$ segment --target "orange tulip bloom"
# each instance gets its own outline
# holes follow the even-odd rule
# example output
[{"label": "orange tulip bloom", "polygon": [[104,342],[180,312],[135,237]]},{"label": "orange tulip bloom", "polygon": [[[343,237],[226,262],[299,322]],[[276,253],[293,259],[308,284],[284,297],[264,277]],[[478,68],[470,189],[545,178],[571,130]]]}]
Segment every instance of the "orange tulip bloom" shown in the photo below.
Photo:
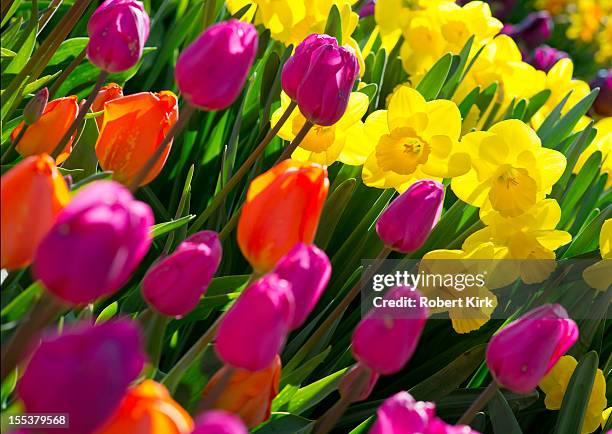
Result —
[{"label": "orange tulip bloom", "polygon": [[[128,185],[155,151],[169,130],[178,118],[178,105],[176,95],[168,91],[157,93],[144,92],[130,95],[109,101],[104,106],[104,119],[96,145],[96,154],[102,168],[114,172],[114,178],[118,181]],[[170,151],[172,141],[167,146],[162,156],[140,185],[144,185],[152,181],[160,172]]]},{"label": "orange tulip bloom", "polygon": [[[237,369],[231,376],[227,385],[214,405],[215,409],[225,410],[237,414],[250,429],[269,419],[271,411],[271,402],[278,393],[281,371],[281,362],[278,355],[269,367],[260,371],[253,372]],[[203,398],[207,395],[210,389],[224,376],[228,367],[224,366],[211,378],[203,392]]]},{"label": "orange tulip bloom", "polygon": [[165,386],[151,380],[146,380],[142,383],[130,389],[115,412],[105,424],[95,434],[188,434],[193,430],[194,424],[192,417],[177,402],[173,400]]},{"label": "orange tulip bloom", "polygon": [[[29,126],[17,145],[16,150],[24,157],[46,153],[51,153],[54,149],[77,116],[79,109],[76,96],[68,96],[70,97],[59,98],[51,101],[47,104],[41,117],[35,122]],[[70,153],[76,132],[71,138],[62,152],[57,158],[58,164],[66,160]],[[14,140],[26,123],[22,122],[11,132],[11,140]]]},{"label": "orange tulip bloom", "polygon": [[238,243],[243,254],[257,272],[264,273],[272,269],[278,260],[299,242],[309,244],[313,241],[322,209],[329,187],[326,168],[313,163],[285,160],[253,180],[248,190],[246,199],[238,225]]},{"label": "orange tulip bloom", "polygon": [[70,196],[67,185],[50,156],[43,154],[38,156],[27,157],[3,175],[1,181],[1,268],[12,269],[17,269],[28,265],[31,261],[38,245],[54,223],[57,215],[62,208],[68,203]]},{"label": "orange tulip bloom", "polygon": [[[101,112],[104,108],[104,104],[109,101],[122,97],[123,97],[122,87],[115,83],[109,83],[101,88],[95,98],[91,108],[92,112]],[[104,117],[103,115],[102,115],[95,118],[98,128],[101,129]]]}]

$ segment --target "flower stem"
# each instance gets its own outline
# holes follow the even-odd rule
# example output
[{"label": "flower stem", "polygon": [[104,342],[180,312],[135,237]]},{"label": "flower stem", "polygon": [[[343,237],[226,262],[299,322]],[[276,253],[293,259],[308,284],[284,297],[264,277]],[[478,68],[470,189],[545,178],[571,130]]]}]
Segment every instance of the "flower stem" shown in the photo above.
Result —
[{"label": "flower stem", "polygon": [[479,396],[466,411],[461,417],[456,424],[463,425],[468,425],[474,418],[479,411],[492,399],[499,387],[498,383],[494,379],[483,391]]},{"label": "flower stem", "polygon": [[291,157],[292,154],[301,143],[304,139],[310,130],[314,125],[310,120],[306,120],[303,126],[293,140],[283,151],[276,163],[278,163]]},{"label": "flower stem", "polygon": [[10,155],[13,149],[16,149],[17,146],[25,134],[26,130],[28,126],[29,125],[25,124],[24,125],[19,132],[16,138],[9,145],[7,149],[2,156],[0,160],[0,164],[1,164],[5,163],[7,159]]},{"label": "flower stem", "polygon": [[59,89],[61,85],[71,74],[76,68],[84,59],[86,55],[86,49],[83,49],[71,62],[61,73],[59,77],[55,80],[53,84],[49,89],[49,98],[51,99],[56,93]]}]

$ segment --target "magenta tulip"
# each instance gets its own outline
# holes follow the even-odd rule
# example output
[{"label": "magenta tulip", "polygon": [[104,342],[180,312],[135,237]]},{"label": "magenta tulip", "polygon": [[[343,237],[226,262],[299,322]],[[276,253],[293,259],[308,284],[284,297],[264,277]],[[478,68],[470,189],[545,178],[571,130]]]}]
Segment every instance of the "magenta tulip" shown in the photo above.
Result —
[{"label": "magenta tulip", "polygon": [[[390,375],[401,370],[411,357],[415,350],[426,321],[428,314],[427,308],[420,305],[421,296],[419,292],[409,287],[397,287],[388,291],[382,299],[375,302],[375,306],[357,326],[352,336],[352,349],[355,359],[364,364],[377,373],[384,375]],[[411,299],[415,307],[391,307],[389,302],[406,301]]]},{"label": "magenta tulip", "polygon": [[437,223],[441,214],[444,196],[444,187],[441,183],[431,180],[422,180],[414,183],[388,206],[381,214],[376,225],[377,232],[382,241],[390,248],[403,253],[413,252],[422,247],[434,227]]},{"label": "magenta tulip", "polygon": [[[91,433],[110,417],[121,401],[130,383],[136,379],[144,366],[145,358],[139,331],[135,323],[127,320],[111,320],[95,326],[83,323],[66,328],[61,335],[52,335],[44,337],[40,345],[35,351],[18,383],[17,391],[27,413],[64,413],[69,415],[69,427],[60,429],[61,433],[72,434]],[[57,429],[50,427],[40,432],[55,433]]]},{"label": "magenta tulip", "polygon": [[191,434],[247,434],[248,431],[245,425],[239,417],[232,413],[222,410],[211,410],[200,415],[195,422],[195,427]]},{"label": "magenta tulip", "polygon": [[374,15],[375,11],[376,0],[367,0],[363,5],[359,11],[359,17],[361,18],[365,18]]},{"label": "magenta tulip", "polygon": [[95,65],[102,70],[112,73],[124,71],[134,66],[142,56],[145,43],[148,37],[150,28],[150,20],[141,1],[133,0],[105,0],[94,12],[90,18],[87,26],[87,30],[90,38],[87,47],[87,57]]},{"label": "magenta tulip", "polygon": [[235,101],[244,86],[257,51],[258,41],[258,33],[252,24],[231,19],[231,20],[213,25],[205,30],[193,43],[183,50],[178,59],[175,71],[175,79],[182,95],[191,105],[206,110],[219,110],[227,108]]},{"label": "magenta tulip", "polygon": [[250,371],[259,371],[269,366],[282,348],[292,320],[295,304],[289,283],[274,274],[268,274],[252,284],[247,288],[223,318],[216,337],[216,351],[220,358],[226,363],[232,366]]},{"label": "magenta tulip", "polygon": [[364,384],[356,397],[351,400],[351,402],[355,402],[362,401],[368,398],[375,386],[380,376],[380,375],[361,363],[357,363],[343,376],[339,384],[338,389],[341,396],[346,399],[351,393],[355,393],[355,388],[360,386],[359,381],[361,380],[360,376],[366,376],[367,380]]},{"label": "magenta tulip", "polygon": [[595,78],[591,83],[591,88],[596,88],[597,86],[600,90],[593,105],[593,111],[598,115],[604,117],[612,117],[612,69],[601,69]]},{"label": "magenta tulip", "polygon": [[81,304],[92,302],[101,297],[109,295],[119,289],[129,278],[148,250],[151,242],[151,228],[153,224],[153,213],[148,205],[133,198],[131,193],[119,183],[112,181],[96,181],[79,191],[72,200],[58,215],[56,222],[41,242],[35,254],[33,265],[33,274],[51,292],[68,303]]},{"label": "magenta tulip", "polygon": [[143,295],[147,302],[162,314],[175,317],[180,317],[185,315],[195,308],[211,281],[221,261],[222,249],[217,233],[212,231],[203,231],[193,235],[180,244],[174,253],[164,258],[152,266],[144,277],[142,284]]},{"label": "magenta tulip", "polygon": [[359,71],[359,66],[356,56],[349,48],[336,46],[332,44],[324,44],[312,52],[310,66],[297,90],[296,101],[301,112],[309,121],[321,126],[330,126],[337,122],[345,113],[353,86]]},{"label": "magenta tulip", "polygon": [[295,329],[302,325],[316,304],[324,290],[331,276],[331,265],[325,252],[313,245],[298,243],[278,262],[273,272],[283,279],[290,283],[290,287],[295,301],[295,309],[290,328]]},{"label": "magenta tulip", "polygon": [[564,308],[557,304],[546,304],[533,310],[506,326],[493,336],[487,348],[486,359],[488,367],[496,381],[502,386],[516,393],[526,393],[534,389],[541,380],[551,369],[562,355],[576,342],[579,332],[577,325],[568,315]]},{"label": "magenta tulip", "polygon": [[547,11],[539,11],[535,12],[532,12],[519,23],[514,25],[506,25],[501,32],[508,35],[523,42],[528,49],[533,49],[541,44],[545,41],[550,38],[554,24],[549,12]]},{"label": "magenta tulip", "polygon": [[297,97],[298,89],[303,80],[306,73],[311,64],[313,52],[318,48],[324,45],[331,45],[337,47],[337,40],[330,36],[323,34],[312,34],[307,37],[296,47],[295,52],[287,61],[283,67],[281,78],[282,90],[294,101]]},{"label": "magenta tulip", "polygon": [[43,114],[47,104],[49,95],[48,89],[44,87],[36,93],[32,99],[30,99],[24,108],[23,113],[23,120],[26,125],[31,125],[37,121]]},{"label": "magenta tulip", "polygon": [[529,59],[529,63],[537,69],[547,72],[557,63],[560,59],[570,57],[567,53],[545,45],[541,46],[536,48],[533,52]]}]

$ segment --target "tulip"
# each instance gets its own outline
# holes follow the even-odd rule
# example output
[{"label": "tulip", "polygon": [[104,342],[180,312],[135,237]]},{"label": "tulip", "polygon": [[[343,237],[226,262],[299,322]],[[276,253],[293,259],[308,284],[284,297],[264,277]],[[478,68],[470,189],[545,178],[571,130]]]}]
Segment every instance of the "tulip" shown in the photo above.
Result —
[{"label": "tulip", "polygon": [[298,89],[303,80],[308,69],[310,67],[313,53],[316,49],[324,45],[331,45],[337,47],[337,40],[330,36],[323,34],[312,34],[307,37],[296,47],[295,52],[287,61],[283,67],[281,78],[282,89],[292,100],[296,100]]},{"label": "tulip", "polygon": [[[42,114],[36,121],[30,124],[16,146],[16,150],[24,157],[46,153],[51,153],[56,145],[67,131],[72,123],[77,117],[79,109],[76,96],[70,96],[53,100],[46,105]],[[70,153],[75,135],[73,135],[57,158],[58,164],[66,160]],[[26,123],[22,122],[12,131],[11,140],[15,140]]]},{"label": "tulip", "polygon": [[507,25],[502,29],[502,33],[506,34],[515,39],[518,39],[524,42],[528,49],[532,49],[538,46],[548,39],[550,38],[554,24],[548,11],[539,11],[535,12],[532,12],[519,23],[515,25]]},{"label": "tulip", "polygon": [[366,18],[366,17],[374,15],[375,11],[376,0],[367,0],[363,5],[359,11],[359,17],[362,18]]},{"label": "tulip", "polygon": [[33,265],[33,274],[40,279],[46,288],[64,301],[75,304],[89,303],[100,297],[112,294],[124,284],[147,252],[151,242],[150,230],[153,223],[153,213],[147,204],[135,200],[126,188],[113,181],[96,181],[79,191],[68,205],[59,214],[56,222],[41,242],[36,252]]},{"label": "tulip", "polygon": [[42,115],[46,107],[48,101],[49,93],[48,89],[45,87],[37,92],[33,98],[29,100],[24,109],[23,114],[24,124],[31,125],[37,121]]},{"label": "tulip", "polygon": [[94,12],[88,21],[87,30],[89,37],[87,48],[87,56],[90,61],[99,68],[110,73],[115,73],[127,70],[136,65],[143,53],[145,42],[149,34],[150,21],[141,1],[134,0],[105,0]]},{"label": "tulip", "polygon": [[537,69],[547,72],[562,58],[568,58],[569,56],[567,53],[545,45],[536,48],[533,53],[528,62]]},{"label": "tulip", "polygon": [[206,110],[221,110],[227,108],[235,101],[244,85],[256,55],[258,43],[258,33],[252,24],[232,19],[211,26],[204,31],[193,43],[183,50],[178,59],[175,70],[175,79],[182,95],[190,105]]},{"label": "tulip", "polygon": [[310,244],[314,238],[324,202],[329,188],[329,182],[326,169],[314,163],[285,160],[253,180],[248,190],[246,200],[240,216],[237,233],[238,243],[243,254],[258,273],[262,274],[272,269],[278,260],[287,253],[299,242]]},{"label": "tulip", "polygon": [[599,94],[597,96],[593,105],[593,111],[598,115],[604,117],[612,117],[612,69],[601,69],[599,72],[595,80],[591,81],[591,88],[600,88]]},{"label": "tulip", "polygon": [[151,380],[147,380],[129,390],[112,416],[107,421],[95,434],[116,434],[120,433],[139,434],[186,434],[191,433],[194,425],[192,418],[177,402],[173,400],[165,386]]},{"label": "tulip", "polygon": [[[27,413],[67,413],[69,417],[69,427],[61,429],[62,433],[73,434],[91,433],[110,417],[121,401],[130,383],[137,378],[144,366],[145,358],[139,331],[134,322],[122,319],[109,321],[96,325],[83,323],[65,328],[61,335],[46,336],[33,354],[17,386],[17,391]],[[40,431],[48,433],[57,432],[57,429],[50,428]]]},{"label": "tulip", "polygon": [[[215,409],[225,410],[238,415],[249,428],[259,425],[270,417],[272,400],[278,394],[281,371],[281,358],[277,355],[266,369],[255,372],[240,370],[233,370],[226,386],[214,404]],[[226,378],[229,367],[225,366],[218,371],[209,381],[203,393],[204,399],[220,380]]]},{"label": "tulip", "polygon": [[379,236],[387,246],[399,252],[406,253],[418,250],[425,242],[432,230],[439,220],[442,209],[444,194],[444,187],[441,183],[431,180],[422,180],[414,183],[382,212],[376,224],[376,229]]},{"label": "tulip", "polygon": [[576,324],[568,315],[564,308],[557,304],[546,304],[531,311],[503,328],[491,339],[486,352],[486,362],[491,373],[498,384],[516,393],[526,393],[534,389],[541,380],[550,370],[564,353],[576,342],[579,332]]},{"label": "tulip", "polygon": [[354,358],[381,375],[389,375],[400,371],[409,360],[414,352],[425,324],[428,314],[427,308],[420,306],[420,293],[410,287],[396,287],[385,294],[384,300],[400,300],[413,299],[416,307],[408,309],[404,308],[376,307],[357,325],[352,337],[352,349]]},{"label": "tulip", "polygon": [[162,314],[169,316],[180,317],[188,313],[195,308],[211,281],[221,261],[222,248],[217,234],[212,231],[203,231],[193,235],[182,242],[174,253],[164,258],[152,266],[144,277],[142,284],[143,295],[149,304]]},{"label": "tulip", "polygon": [[322,126],[330,126],[337,122],[345,113],[350,95],[357,76],[359,72],[359,62],[350,48],[335,46],[331,44],[325,44],[315,50],[312,54],[310,66],[299,86],[296,99],[299,109],[306,119],[315,124]]},{"label": "tulip", "polygon": [[252,371],[259,371],[270,365],[282,348],[291,323],[295,306],[289,283],[273,274],[269,274],[255,282],[246,289],[225,316],[219,327],[216,339],[216,351],[220,358],[226,363],[235,367]]},{"label": "tulip", "polygon": [[379,374],[371,370],[365,365],[358,363],[351,368],[342,378],[338,387],[341,397],[347,399],[354,392],[355,388],[360,386],[359,382],[362,375],[367,376],[367,381],[358,394],[351,402],[355,402],[362,401],[368,398],[376,384],[380,376]]},{"label": "tulip", "polygon": [[[107,85],[103,86],[97,94],[94,100],[91,108],[94,113],[99,112],[104,110],[104,106],[106,102],[114,100],[118,98],[123,97],[123,92],[121,86],[115,83],[110,83]],[[95,118],[99,131],[102,126],[104,117],[103,115],[102,115]]]},{"label": "tulip", "polygon": [[279,261],[274,269],[274,273],[279,277],[289,282],[295,303],[295,309],[290,328],[294,329],[299,327],[306,319],[316,304],[324,290],[331,275],[331,265],[325,252],[313,245],[299,243]]},{"label": "tulip", "polygon": [[2,176],[0,192],[1,200],[1,268],[11,270],[21,268],[29,265],[40,242],[53,225],[57,215],[70,199],[68,188],[51,157],[45,154],[25,158]]},{"label": "tulip", "polygon": [[196,420],[196,426],[192,434],[247,434],[248,432],[246,427],[240,418],[229,412],[221,410],[211,410],[200,415]]},{"label": "tulip", "polygon": [[[176,95],[168,91],[157,93],[146,92],[134,94],[107,102],[104,106],[104,119],[96,145],[96,154],[102,168],[113,172],[114,179],[124,184],[129,184],[136,176],[147,161],[155,152],[170,129],[176,122],[178,118],[178,105]],[[167,145],[161,157],[140,184],[142,186],[152,181],[160,172],[166,160],[172,145],[172,140]]]}]

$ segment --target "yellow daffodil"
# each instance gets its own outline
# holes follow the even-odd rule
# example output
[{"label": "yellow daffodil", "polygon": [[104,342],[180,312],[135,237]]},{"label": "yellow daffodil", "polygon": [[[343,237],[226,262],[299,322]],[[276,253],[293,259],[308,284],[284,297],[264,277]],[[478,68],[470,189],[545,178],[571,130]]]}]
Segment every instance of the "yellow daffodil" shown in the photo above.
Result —
[{"label": "yellow daffodil", "polygon": [[602,157],[601,172],[609,174],[606,183],[606,188],[612,187],[612,117],[608,117],[600,120],[593,126],[597,129],[597,133],[593,141],[582,153],[579,157],[573,170],[574,173],[578,173],[582,168],[587,160],[594,152],[598,151],[602,153]]},{"label": "yellow daffodil", "polygon": [[602,414],[601,422],[601,426],[602,430],[606,425],[609,418],[612,413],[612,407],[609,407],[603,411]]},{"label": "yellow daffodil", "polygon": [[612,284],[612,219],[608,219],[603,224],[600,232],[599,243],[600,252],[602,260],[586,268],[583,272],[583,277],[584,279],[590,287],[603,291],[608,290]]},{"label": "yellow daffodil", "polygon": [[595,55],[595,59],[598,63],[605,64],[610,64],[612,61],[612,19],[608,19],[603,30],[597,34],[597,41],[598,49]]},{"label": "yellow daffodil", "polygon": [[[346,112],[336,124],[326,127],[315,125],[308,133],[300,145],[292,155],[292,159],[303,161],[309,161],[324,165],[330,165],[338,160],[344,163],[356,165],[361,164],[357,155],[361,152],[359,137],[350,132],[354,127],[360,130],[363,123],[361,119],[366,113],[369,103],[368,96],[360,92],[351,92]],[[287,141],[293,140],[305,123],[305,117],[296,108],[279,131],[278,136]],[[272,115],[271,123],[276,124],[290,103],[289,97],[283,92],[281,96],[281,106]],[[348,144],[347,137],[350,135],[355,138]],[[363,156],[361,160],[366,160]]]},{"label": "yellow daffodil", "polygon": [[553,16],[559,14],[565,10],[570,2],[569,0],[536,0],[536,8],[549,11]]},{"label": "yellow daffodil", "polygon": [[603,21],[606,16],[605,3],[608,3],[609,8],[610,0],[577,0],[575,9],[569,16],[570,25],[566,33],[568,38],[573,39],[578,39],[584,42],[591,42],[600,29]]},{"label": "yellow daffodil", "polygon": [[498,269],[495,277],[496,287],[501,287],[511,283],[519,277],[527,284],[540,282],[547,278],[555,267],[555,250],[571,241],[571,235],[567,232],[555,229],[561,217],[561,210],[555,199],[544,199],[518,217],[504,217],[500,213],[491,211],[480,216],[486,227],[470,235],[465,241],[462,247],[465,251],[471,250],[484,243],[492,242],[496,249],[494,259],[504,259],[503,268]]},{"label": "yellow daffodil", "polygon": [[470,168],[469,155],[464,152],[457,152],[458,142],[461,131],[461,118],[459,110],[453,102],[445,100],[437,100],[426,102],[419,92],[405,85],[397,88],[390,99],[388,110],[372,113],[365,122],[363,140],[366,148],[373,149],[364,164],[362,176],[366,185],[382,188],[392,187],[402,191],[417,179],[435,179],[458,176],[465,173]]},{"label": "yellow daffodil", "polygon": [[480,131],[469,133],[462,138],[461,148],[471,155],[471,169],[467,173],[452,180],[451,186],[454,193],[462,200],[476,207],[491,208],[506,217],[519,216],[548,194],[565,169],[566,160],[564,155],[556,151],[542,147],[540,140],[536,133],[522,121],[511,119],[495,124],[486,132]]},{"label": "yellow daffodil", "polygon": [[[559,359],[555,365],[541,381],[538,385],[546,395],[544,402],[547,409],[552,410],[559,410],[572,375],[576,368],[578,363],[574,357],[568,355],[564,355]],[[601,369],[597,369],[590,397],[587,405],[587,409],[581,430],[582,434],[592,433],[598,429],[602,418],[602,413],[605,408],[607,403],[606,396],[606,381]]]}]

